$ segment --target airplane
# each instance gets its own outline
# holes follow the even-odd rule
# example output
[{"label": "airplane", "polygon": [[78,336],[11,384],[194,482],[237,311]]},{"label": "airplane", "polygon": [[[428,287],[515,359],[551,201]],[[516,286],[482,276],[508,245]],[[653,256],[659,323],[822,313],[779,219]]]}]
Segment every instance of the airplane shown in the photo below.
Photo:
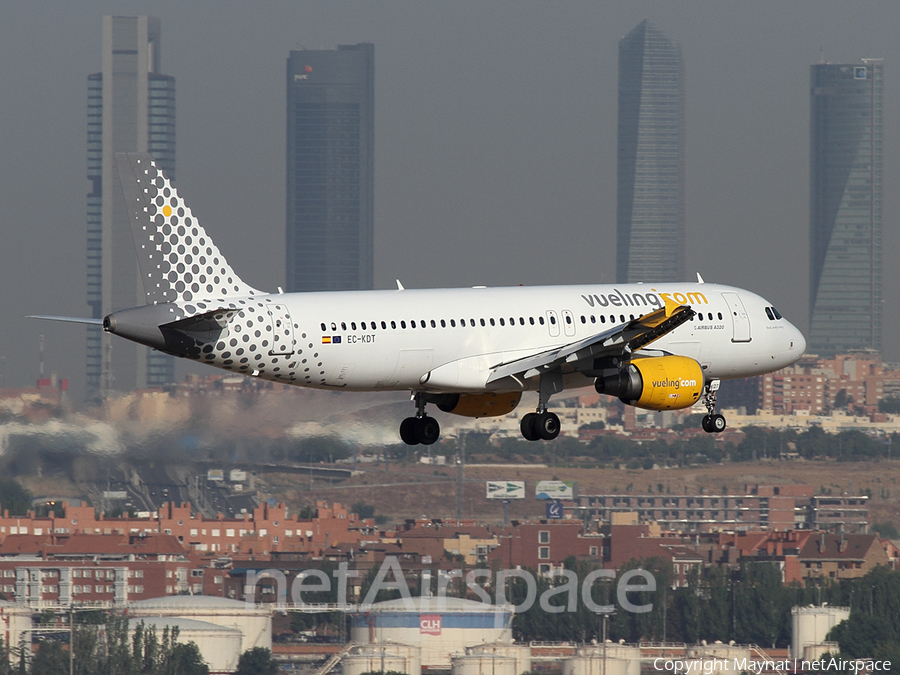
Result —
[{"label": "airplane", "polygon": [[[560,418],[548,409],[550,397],[567,389],[592,386],[601,394],[618,397],[624,404],[655,411],[685,409],[701,401],[706,409],[701,425],[706,432],[719,433],[727,427],[724,416],[716,412],[716,394],[721,380],[749,377],[775,371],[798,361],[807,346],[804,336],[769,301],[745,289],[704,282],[698,273],[697,283],[628,284],[407,290],[397,281],[397,290],[267,293],[248,286],[233,270],[154,159],[147,153],[116,153],[116,161],[138,257],[147,305],[113,312],[101,320],[104,331],[166,353],[255,378],[316,389],[372,392],[410,390],[416,413],[401,422],[399,432],[403,443],[430,445],[439,439],[440,423],[425,411],[430,403],[446,413],[475,417],[507,415],[517,407],[525,390],[538,392],[537,408],[521,417],[520,432],[527,441],[552,440],[560,434]],[[101,324],[100,319],[38,317]]]}]

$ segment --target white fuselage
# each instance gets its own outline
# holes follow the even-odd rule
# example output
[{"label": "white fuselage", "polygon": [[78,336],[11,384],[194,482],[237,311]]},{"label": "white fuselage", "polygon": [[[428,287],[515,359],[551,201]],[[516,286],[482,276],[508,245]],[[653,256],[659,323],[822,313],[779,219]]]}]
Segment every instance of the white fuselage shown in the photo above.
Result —
[{"label": "white fuselage", "polygon": [[[741,378],[778,370],[798,360],[807,344],[799,330],[783,318],[770,318],[771,302],[743,289],[713,284],[683,284],[665,283],[528,287],[330,292],[259,295],[241,300],[228,298],[228,304],[236,310],[214,346],[198,360],[213,366],[299,386],[358,391],[389,390],[456,392],[513,391],[537,387],[537,377],[520,382],[507,378],[487,384],[493,366],[591,337],[664,306],[664,295],[677,304],[690,305],[698,315],[650,345],[647,350],[687,356],[699,362],[707,380]],[[576,372],[563,376],[565,387],[589,386],[593,379]],[[272,343],[273,331],[280,338]]]}]

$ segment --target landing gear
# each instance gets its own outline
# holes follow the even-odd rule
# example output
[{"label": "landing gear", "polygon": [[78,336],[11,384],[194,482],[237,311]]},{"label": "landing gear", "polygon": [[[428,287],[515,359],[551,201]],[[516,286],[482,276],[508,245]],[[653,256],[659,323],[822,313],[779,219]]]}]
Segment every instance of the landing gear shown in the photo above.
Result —
[{"label": "landing gear", "polygon": [[708,433],[721,433],[726,427],[726,421],[724,416],[715,412],[716,404],[716,393],[720,384],[719,380],[715,379],[707,382],[704,388],[704,403],[707,409],[707,414],[702,419],[701,425],[702,429]]},{"label": "landing gear", "polygon": [[416,393],[414,397],[417,408],[416,416],[404,419],[400,426],[400,438],[406,445],[415,445],[419,444],[430,445],[437,441],[440,435],[440,426],[437,420],[425,414],[425,397],[420,393]]},{"label": "landing gear", "polygon": [[562,390],[562,379],[558,370],[542,374],[540,383],[538,408],[536,412],[524,415],[520,423],[520,431],[525,439],[531,441],[556,439],[560,432],[560,421],[557,415],[547,410],[547,403],[551,395]]},{"label": "landing gear", "polygon": [[702,419],[701,425],[704,431],[711,433],[718,433],[722,431],[726,428],[726,421],[723,415],[719,414],[715,414],[711,415],[705,415]]},{"label": "landing gear", "polygon": [[560,420],[556,414],[545,410],[544,412],[536,413],[528,413],[521,419],[520,428],[522,434],[525,439],[530,441],[545,440],[553,440],[560,434]]}]

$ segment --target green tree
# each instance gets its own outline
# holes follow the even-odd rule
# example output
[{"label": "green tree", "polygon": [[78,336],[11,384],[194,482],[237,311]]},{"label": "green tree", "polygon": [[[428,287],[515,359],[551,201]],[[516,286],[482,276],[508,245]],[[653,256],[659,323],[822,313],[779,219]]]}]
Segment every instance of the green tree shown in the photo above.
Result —
[{"label": "green tree", "polygon": [[35,675],[68,675],[69,671],[69,657],[68,652],[64,650],[61,643],[55,640],[46,640],[41,642],[34,656],[31,666],[31,672]]},{"label": "green tree", "polygon": [[279,671],[278,663],[273,657],[269,649],[261,647],[256,647],[242,653],[240,657],[235,675],[276,675]]},{"label": "green tree", "polygon": [[32,496],[28,490],[22,486],[17,481],[10,479],[0,480],[0,511],[7,510],[13,515],[25,515],[29,509],[31,505]]}]

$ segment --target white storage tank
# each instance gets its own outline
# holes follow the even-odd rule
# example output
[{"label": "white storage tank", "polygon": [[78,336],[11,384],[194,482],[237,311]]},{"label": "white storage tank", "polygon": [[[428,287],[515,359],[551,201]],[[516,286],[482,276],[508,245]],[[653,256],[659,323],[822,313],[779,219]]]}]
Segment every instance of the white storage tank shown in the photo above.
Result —
[{"label": "white storage tank", "polygon": [[128,608],[129,615],[138,618],[152,616],[178,617],[206,622],[225,627],[238,629],[242,635],[241,652],[257,647],[261,647],[272,650],[272,614],[270,609],[249,603],[212,596],[184,596],[180,595],[156,598],[129,603]]},{"label": "white storage tank", "polygon": [[604,662],[604,649],[602,645],[576,650],[576,655],[563,661],[563,675],[640,675],[641,669],[641,653],[638,647],[614,643],[607,641],[605,648],[605,666]]},{"label": "white storage tank", "polygon": [[397,643],[421,647],[421,666],[449,668],[451,654],[464,654],[467,647],[488,643],[512,643],[512,607],[491,605],[463,599],[442,597],[418,597],[407,600],[399,599],[373,604],[368,611],[351,614],[351,640],[358,644]]},{"label": "white storage tank", "polygon": [[31,639],[32,617],[33,611],[25,605],[0,600],[0,638],[2,638],[4,647],[16,648],[22,639],[30,645]]},{"label": "white storage tank", "polygon": [[692,669],[688,672],[723,675],[738,675],[742,670],[734,666],[750,660],[752,656],[750,648],[746,646],[727,644],[717,641],[713,644],[688,647],[684,659],[688,667]]},{"label": "white storage tank", "polygon": [[[508,664],[514,675],[519,675],[532,669],[531,650],[530,646],[504,643],[495,643],[467,647],[465,655],[452,655],[451,660],[451,672],[455,675],[468,675],[474,673],[486,672],[501,675],[501,672],[507,672],[501,664]],[[472,668],[477,664],[483,664],[484,669],[478,670]]]},{"label": "white storage tank", "polygon": [[205,622],[175,617],[156,617],[149,616],[129,621],[130,633],[134,633],[143,622],[144,630],[153,630],[158,639],[162,639],[162,635],[167,626],[170,631],[177,628],[178,632],[176,642],[184,644],[192,642],[196,644],[201,656],[209,667],[211,675],[216,674],[232,673],[236,670],[241,653],[242,635],[239,629],[225,627]]},{"label": "white storage tank", "polygon": [[804,607],[792,607],[792,627],[791,658],[803,659],[805,647],[825,643],[828,632],[840,622],[849,618],[850,612],[850,607],[826,606],[811,606]]},{"label": "white storage tank", "polygon": [[418,647],[388,643],[380,643],[355,647],[341,659],[342,675],[360,675],[365,672],[378,671],[395,671],[405,673],[409,675],[421,675],[421,651]]},{"label": "white storage tank", "polygon": [[519,675],[523,672],[517,668],[517,663],[514,657],[490,654],[469,654],[465,655],[454,655],[451,659],[451,675]]}]

